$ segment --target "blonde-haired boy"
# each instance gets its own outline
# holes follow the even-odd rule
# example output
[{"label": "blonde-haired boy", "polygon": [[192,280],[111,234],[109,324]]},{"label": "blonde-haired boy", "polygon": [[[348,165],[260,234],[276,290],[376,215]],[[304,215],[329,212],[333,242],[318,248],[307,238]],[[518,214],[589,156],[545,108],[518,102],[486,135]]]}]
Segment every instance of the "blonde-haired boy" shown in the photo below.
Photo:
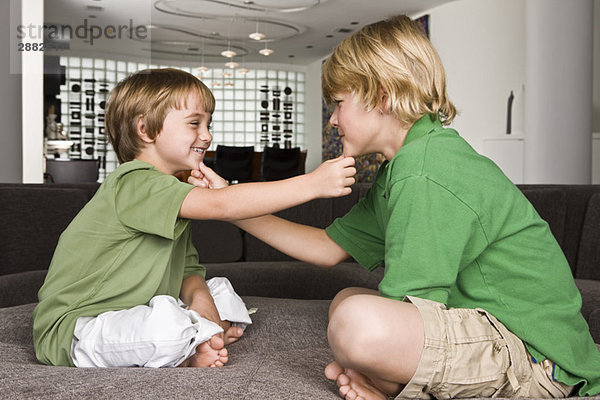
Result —
[{"label": "blonde-haired boy", "polygon": [[400,398],[532,397],[541,398],[599,394],[600,390],[600,356],[580,311],[581,298],[566,260],[548,226],[522,194],[492,161],[478,154],[454,130],[442,127],[451,122],[457,112],[447,96],[444,70],[438,54],[419,28],[405,15],[368,25],[339,44],[323,67],[323,95],[336,106],[329,122],[337,128],[347,157],[381,152],[386,159],[368,193],[349,213],[324,230],[299,225],[271,216],[237,222],[240,227],[289,255],[327,268],[351,256],[369,270],[384,264],[386,271],[377,291],[360,288],[345,289],[336,296],[330,307],[328,337],[335,359],[325,370],[326,377],[336,381],[341,395],[349,400]]}]

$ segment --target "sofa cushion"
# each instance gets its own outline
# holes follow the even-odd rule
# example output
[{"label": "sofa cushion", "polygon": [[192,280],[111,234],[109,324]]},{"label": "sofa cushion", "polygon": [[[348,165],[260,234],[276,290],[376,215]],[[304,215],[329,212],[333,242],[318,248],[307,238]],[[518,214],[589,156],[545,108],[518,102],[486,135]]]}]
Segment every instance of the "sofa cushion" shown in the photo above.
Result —
[{"label": "sofa cushion", "polygon": [[42,399],[62,398],[109,399],[157,399],[192,398],[200,400],[219,399],[225,400],[242,398],[268,400],[283,399],[338,399],[336,385],[324,378],[323,369],[333,358],[327,342],[326,331],[329,300],[302,300],[272,299],[260,297],[243,297],[247,307],[257,307],[257,312],[252,315],[253,324],[248,327],[242,339],[228,347],[230,359],[224,368],[168,368],[160,369],[138,368],[78,368],[46,366],[36,362],[32,342],[32,312],[35,304],[0,309],[0,357],[2,364],[0,391],[3,399],[37,398]]},{"label": "sofa cushion", "polygon": [[332,299],[341,289],[354,286],[370,288],[376,290],[383,275],[383,268],[379,268],[371,273],[356,263],[342,263],[329,269],[325,269],[297,261],[284,262],[278,261],[266,262],[261,262],[228,263],[222,264],[205,264],[207,271],[207,279],[217,276],[225,276],[230,280],[237,293],[243,296],[261,296],[279,298],[312,299]]},{"label": "sofa cushion", "polygon": [[0,223],[7,229],[2,229],[0,235],[0,275],[48,268],[59,237],[62,232],[88,201],[88,194],[83,189],[50,188],[40,189],[24,187],[0,187]]},{"label": "sofa cushion", "polygon": [[227,262],[233,262],[241,260],[243,256],[243,242],[242,231],[232,224],[226,222],[209,220],[191,220],[192,232],[192,240],[199,254],[199,259],[201,263]]},{"label": "sofa cushion", "polygon": [[593,279],[600,280],[600,193],[596,193],[590,198],[583,223],[576,270],[576,277],[584,279]]}]

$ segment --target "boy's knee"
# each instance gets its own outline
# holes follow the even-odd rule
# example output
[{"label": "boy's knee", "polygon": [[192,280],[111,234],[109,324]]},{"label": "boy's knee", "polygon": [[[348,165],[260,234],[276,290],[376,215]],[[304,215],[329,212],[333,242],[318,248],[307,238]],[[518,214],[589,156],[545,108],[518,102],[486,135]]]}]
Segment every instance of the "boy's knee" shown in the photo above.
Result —
[{"label": "boy's knee", "polygon": [[349,352],[356,353],[358,349],[366,349],[373,340],[373,335],[377,335],[369,324],[365,323],[365,319],[372,310],[368,309],[361,296],[350,296],[342,299],[330,313],[330,321],[328,327],[328,339],[332,348],[342,352]]},{"label": "boy's knee", "polygon": [[357,287],[347,287],[338,292],[332,301],[329,308],[329,319],[337,308],[339,304],[340,304],[350,297],[361,294],[375,294],[376,292],[368,289]]}]

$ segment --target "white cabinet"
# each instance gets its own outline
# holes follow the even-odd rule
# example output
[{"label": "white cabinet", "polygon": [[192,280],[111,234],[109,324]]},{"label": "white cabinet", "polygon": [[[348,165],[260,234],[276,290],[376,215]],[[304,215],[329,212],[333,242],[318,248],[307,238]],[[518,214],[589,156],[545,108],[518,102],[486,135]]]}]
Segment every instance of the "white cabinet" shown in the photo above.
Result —
[{"label": "white cabinet", "polygon": [[520,136],[511,136],[507,135],[506,137],[496,138],[488,138],[483,140],[483,149],[482,153],[496,163],[513,183],[520,184],[524,182],[524,138]]}]

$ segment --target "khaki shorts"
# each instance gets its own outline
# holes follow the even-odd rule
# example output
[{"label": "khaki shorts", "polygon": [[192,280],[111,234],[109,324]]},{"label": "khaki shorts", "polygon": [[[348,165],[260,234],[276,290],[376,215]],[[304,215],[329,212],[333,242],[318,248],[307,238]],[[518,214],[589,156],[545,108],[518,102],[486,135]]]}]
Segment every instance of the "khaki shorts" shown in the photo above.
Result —
[{"label": "khaki shorts", "polygon": [[493,316],[482,309],[446,309],[444,304],[408,296],[404,301],[413,303],[419,310],[424,321],[425,335],[425,345],[416,373],[396,399],[418,398],[423,399],[435,398],[439,399],[481,397],[504,397],[557,398],[566,397],[572,392],[572,387],[553,380],[552,375],[554,364],[551,360],[536,363],[526,349],[523,342]]}]

